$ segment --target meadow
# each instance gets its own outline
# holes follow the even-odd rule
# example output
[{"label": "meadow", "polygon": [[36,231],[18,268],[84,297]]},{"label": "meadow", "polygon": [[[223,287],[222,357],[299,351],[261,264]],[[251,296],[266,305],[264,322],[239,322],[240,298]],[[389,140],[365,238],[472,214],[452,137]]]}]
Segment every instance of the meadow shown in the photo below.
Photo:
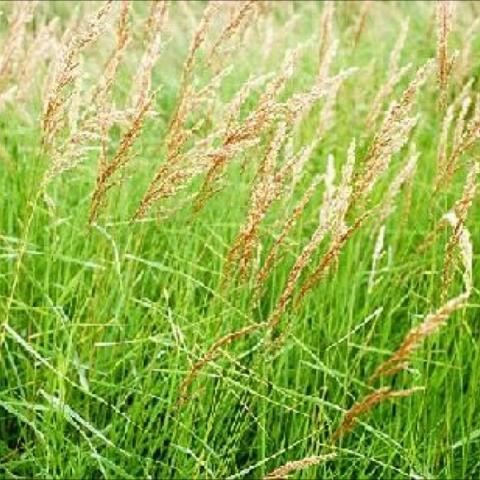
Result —
[{"label": "meadow", "polygon": [[248,1],[1,2],[0,8],[0,474],[2,478],[159,478],[196,479],[474,478],[480,476],[480,416],[479,227],[480,49],[480,4],[476,2],[286,2]]}]

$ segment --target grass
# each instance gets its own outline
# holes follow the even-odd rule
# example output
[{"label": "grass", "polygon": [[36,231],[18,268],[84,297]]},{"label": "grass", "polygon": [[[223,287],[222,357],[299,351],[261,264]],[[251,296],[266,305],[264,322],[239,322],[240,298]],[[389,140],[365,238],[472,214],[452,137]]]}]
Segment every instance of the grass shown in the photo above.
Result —
[{"label": "grass", "polygon": [[[466,478],[480,475],[480,365],[478,307],[480,213],[476,197],[465,221],[473,242],[473,290],[466,305],[453,313],[444,326],[415,349],[408,369],[369,385],[369,376],[398,349],[407,333],[441,305],[442,272],[451,229],[437,227],[443,215],[460,199],[470,163],[478,158],[477,145],[460,155],[458,171],[434,194],[439,137],[444,113],[438,108],[439,88],[434,71],[420,90],[412,111],[420,114],[419,121],[366,200],[366,207],[381,202],[415,142],[419,155],[415,175],[395,199],[395,210],[382,222],[374,215],[347,241],[326,277],[315,285],[296,309],[287,308],[272,336],[281,340],[269,347],[268,331],[259,330],[225,345],[197,372],[185,401],[178,403],[180,387],[194,365],[218,339],[255,322],[268,322],[294,263],[316,228],[325,187],[320,186],[283,245],[281,257],[257,305],[252,300],[252,279],[224,281],[227,256],[248,212],[251,191],[272,128],[259,135],[260,145],[242,152],[226,166],[222,188],[195,214],[190,196],[201,188],[204,176],[199,175],[173,198],[154,205],[142,220],[130,221],[155,173],[166,157],[165,137],[178,99],[179,82],[192,33],[205,5],[172,3],[159,57],[152,72],[152,88],[161,87],[149,116],[95,221],[89,226],[90,202],[96,179],[100,142],[89,143],[79,164],[57,174],[42,193],[41,182],[52,163],[52,152],[42,146],[42,85],[54,58],[51,51],[38,67],[26,100],[8,101],[0,110],[0,466],[3,478],[260,478],[287,463],[307,459],[308,468],[289,472],[297,478]],[[340,44],[331,75],[353,66],[359,69],[343,82],[336,100],[332,125],[313,152],[291,202],[286,194],[273,204],[259,228],[260,259],[264,259],[279,232],[278,223],[301,196],[314,174],[324,174],[329,153],[333,154],[338,178],[352,138],[357,142],[357,175],[377,129],[367,130],[364,123],[377,91],[387,80],[388,58],[406,18],[411,22],[399,65],[414,65],[384,104],[399,98],[418,68],[437,55],[435,4],[426,2],[363,5],[349,2],[334,5],[333,31]],[[251,75],[280,71],[285,51],[309,40],[279,98],[309,89],[318,69],[318,42],[323,4],[297,2],[290,4],[264,4],[226,44],[222,56],[235,67],[215,91],[213,116],[198,130],[200,138],[208,133],[209,121],[216,126],[220,103],[227,103]],[[119,109],[126,103],[145,43],[141,33],[150,5],[134,1],[130,14],[132,38],[116,76],[113,96]],[[108,29],[81,54],[80,95],[96,84],[115,41],[114,30],[119,9],[117,4],[107,16]],[[381,386],[400,390],[423,387],[412,395],[380,404],[359,418],[356,427],[332,444],[332,436],[350,408]],[[59,39],[73,13],[66,3],[49,2],[38,6],[26,27],[25,40],[17,55],[31,44],[41,25],[59,15],[52,37]],[[192,84],[201,87],[212,77],[205,54],[238,3],[216,12],[204,46],[197,51]],[[464,48],[464,33],[480,14],[475,2],[457,5],[447,51]],[[457,62],[449,78],[448,103],[457,99],[467,78],[473,78],[475,93],[480,65],[474,54],[480,40],[476,34],[464,77]],[[310,143],[323,113],[320,101],[294,133],[295,149]],[[107,151],[113,156],[128,120],[112,124]],[[371,285],[374,244],[383,223],[385,227],[384,247]],[[19,5],[1,4],[0,31],[3,39],[8,34],[8,20]],[[462,263],[454,259],[455,272],[448,299],[462,291]],[[326,251],[327,243],[314,253],[301,279],[309,277]],[[0,77],[1,93],[20,79],[16,65],[9,76]],[[352,46],[353,31],[365,7],[366,17],[356,48]],[[240,111],[243,119],[254,109],[260,93],[253,94]],[[80,5],[80,16],[98,11],[100,2]],[[55,142],[68,137],[70,128],[60,125]],[[169,216],[160,216],[158,207],[179,207]],[[265,36],[270,24],[274,43],[269,53]],[[228,51],[228,47],[244,37],[243,47]],[[296,27],[284,25],[297,13]],[[325,462],[307,458],[326,455]],[[418,249],[434,231],[432,241]]]}]

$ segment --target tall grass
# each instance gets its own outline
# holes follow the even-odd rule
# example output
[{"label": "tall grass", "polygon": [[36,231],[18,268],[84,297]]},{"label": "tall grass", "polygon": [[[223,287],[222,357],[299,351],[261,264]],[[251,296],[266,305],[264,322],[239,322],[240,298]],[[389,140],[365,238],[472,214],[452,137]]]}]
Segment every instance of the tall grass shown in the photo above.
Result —
[{"label": "tall grass", "polygon": [[16,2],[0,4],[0,159],[2,198],[0,205],[0,471],[3,477],[118,478],[461,478],[479,475],[480,432],[477,262],[480,98],[477,92],[480,11],[476,2],[279,2],[122,2],[54,2]]}]

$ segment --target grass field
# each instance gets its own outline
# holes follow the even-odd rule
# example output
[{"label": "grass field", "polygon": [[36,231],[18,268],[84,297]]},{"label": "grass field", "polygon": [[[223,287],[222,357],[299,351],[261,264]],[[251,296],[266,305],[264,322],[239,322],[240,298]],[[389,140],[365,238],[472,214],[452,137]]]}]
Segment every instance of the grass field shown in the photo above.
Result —
[{"label": "grass field", "polygon": [[480,476],[480,334],[478,285],[480,241],[478,194],[480,118],[479,72],[480,4],[473,2],[137,2],[128,3],[6,2],[0,4],[0,468],[1,478],[412,478],[475,478]]}]

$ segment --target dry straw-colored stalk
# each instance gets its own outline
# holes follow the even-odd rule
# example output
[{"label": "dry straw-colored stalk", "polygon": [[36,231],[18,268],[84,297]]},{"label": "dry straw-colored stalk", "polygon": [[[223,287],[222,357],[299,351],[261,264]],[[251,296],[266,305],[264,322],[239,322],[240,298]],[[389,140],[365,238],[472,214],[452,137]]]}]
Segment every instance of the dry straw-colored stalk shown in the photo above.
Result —
[{"label": "dry straw-colored stalk", "polygon": [[334,432],[331,438],[332,442],[334,443],[341,439],[346,434],[350,432],[355,426],[360,416],[372,410],[375,406],[388,400],[407,397],[414,393],[424,389],[420,388],[412,388],[398,391],[385,387],[376,390],[357,403],[346,413],[342,422],[338,428]]},{"label": "dry straw-colored stalk", "polygon": [[281,466],[273,470],[265,476],[264,475],[263,480],[284,480],[288,478],[290,474],[312,467],[336,457],[336,452],[326,454],[317,456],[311,456],[298,460],[288,462]]}]

